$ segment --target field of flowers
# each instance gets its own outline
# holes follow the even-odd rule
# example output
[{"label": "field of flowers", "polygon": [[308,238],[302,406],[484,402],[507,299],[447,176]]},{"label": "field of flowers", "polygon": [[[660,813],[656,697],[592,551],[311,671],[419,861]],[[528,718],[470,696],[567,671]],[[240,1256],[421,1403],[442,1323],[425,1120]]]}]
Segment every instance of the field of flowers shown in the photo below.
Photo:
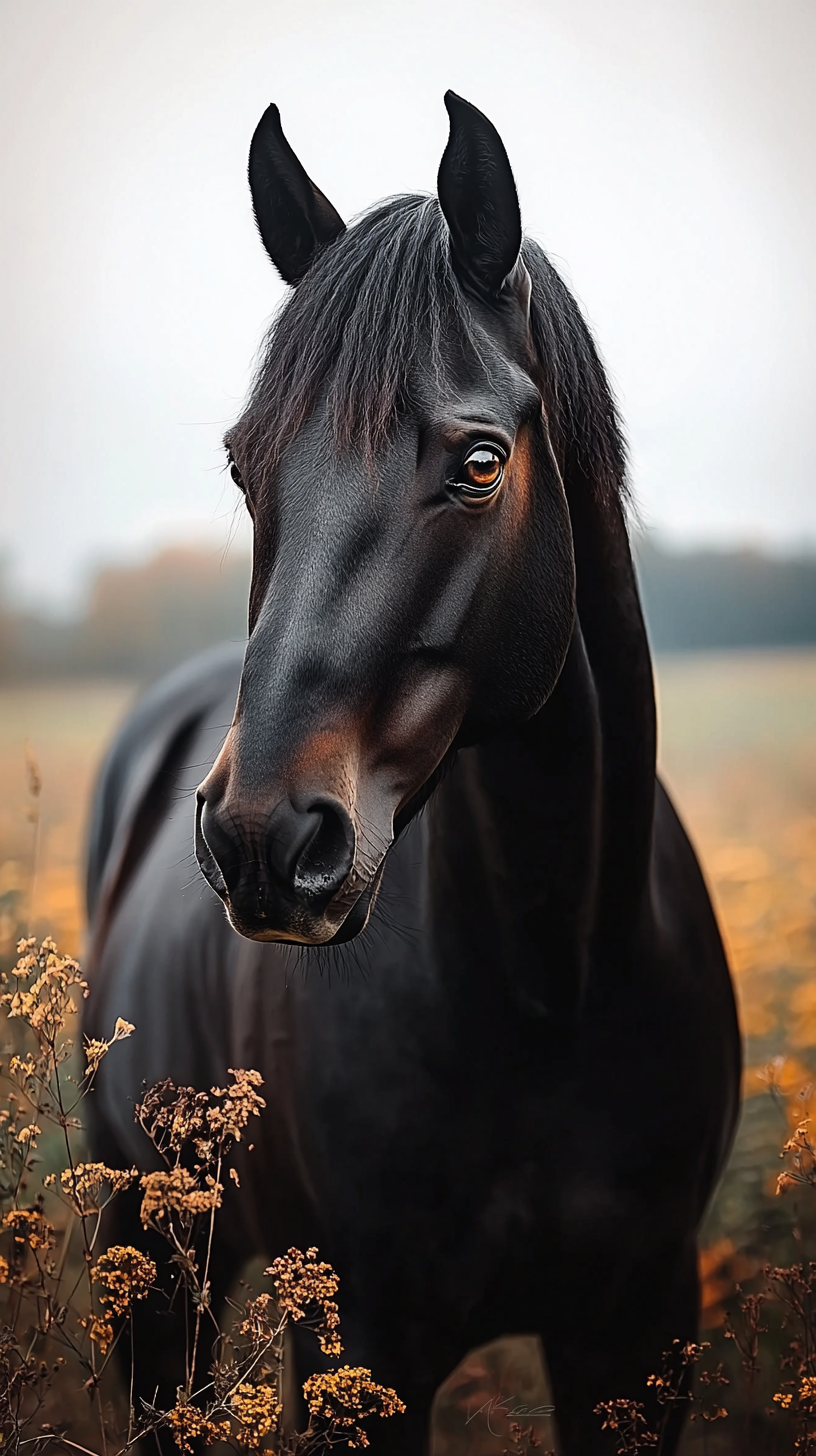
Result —
[{"label": "field of flowers", "polygon": [[[768,1267],[786,1268],[816,1259],[816,1194],[809,1179],[813,1161],[805,1144],[780,1161],[780,1148],[816,1105],[816,653],[741,654],[666,657],[658,663],[661,769],[702,858],[729,949],[746,1046],[745,1099],[735,1151],[705,1227],[701,1260],[704,1284],[703,1338],[710,1342],[709,1362],[723,1360],[734,1390],[729,1421],[692,1424],[683,1450],[703,1452],[816,1450],[816,1444],[793,1447],[781,1424],[765,1414],[784,1390],[778,1363],[789,1336],[781,1326],[784,1301],[755,1315],[771,1355],[768,1369],[751,1368],[751,1309],[744,1296],[766,1288]],[[94,774],[106,743],[135,693],[127,682],[3,688],[0,697],[0,953],[8,966],[20,926],[39,937],[53,936],[63,953],[81,956],[83,926],[81,872],[85,823]],[[523,1392],[527,1407],[547,1402],[533,1342],[503,1343],[480,1353],[454,1375],[439,1403],[435,1448],[439,1456],[458,1456],[465,1451],[499,1454],[514,1442],[503,1410],[469,1421],[498,1392]],[[777,1178],[783,1166],[807,1176],[777,1197]],[[538,1428],[545,1449],[550,1442],[549,1423]],[[620,1451],[646,1449],[647,1444],[618,1445]],[[610,1452],[624,1438],[610,1433]],[[807,1403],[805,1385],[794,1399]],[[816,1313],[816,1293],[806,1295]]]},{"label": "field of flowers", "polygon": [[708,1320],[714,1326],[722,1320],[717,1291],[767,1257],[779,1263],[789,1233],[790,1211],[774,1199],[781,1134],[809,1112],[816,1067],[816,654],[788,654],[665,658],[658,666],[662,769],[699,851],[715,900],[730,958],[745,1043],[744,1105],[740,1131],[728,1173],[707,1223]]}]

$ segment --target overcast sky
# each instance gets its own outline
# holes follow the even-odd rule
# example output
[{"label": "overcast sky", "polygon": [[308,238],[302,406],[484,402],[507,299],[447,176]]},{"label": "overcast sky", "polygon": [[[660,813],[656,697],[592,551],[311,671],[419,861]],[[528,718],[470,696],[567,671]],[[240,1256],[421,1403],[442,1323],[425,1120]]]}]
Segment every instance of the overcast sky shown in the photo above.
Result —
[{"label": "overcast sky", "polygon": [[89,567],[107,558],[134,559],[166,541],[200,536],[220,555],[233,522],[233,489],[223,474],[220,435],[239,409],[261,333],[282,293],[254,230],[244,172],[251,132],[270,99],[279,102],[287,135],[312,176],[347,218],[390,191],[432,190],[448,127],[441,96],[449,85],[490,114],[504,138],[515,171],[526,229],[542,242],[576,293],[596,333],[626,417],[642,520],[682,541],[770,544],[783,550],[816,544],[816,428],[813,411],[816,260],[816,4],[806,0],[286,0],[0,0],[1,304],[2,518],[0,545],[18,597],[57,604],[74,600]]}]

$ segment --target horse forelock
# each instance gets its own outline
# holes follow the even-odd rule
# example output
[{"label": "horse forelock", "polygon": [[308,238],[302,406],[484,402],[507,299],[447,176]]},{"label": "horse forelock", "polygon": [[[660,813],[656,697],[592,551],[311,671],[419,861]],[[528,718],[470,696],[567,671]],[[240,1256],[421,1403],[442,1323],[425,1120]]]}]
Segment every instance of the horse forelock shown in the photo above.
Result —
[{"label": "horse forelock", "polygon": [[[403,194],[380,202],[357,219],[336,241],[326,247],[275,317],[261,350],[261,361],[244,412],[225,440],[260,490],[274,476],[283,452],[325,395],[335,449],[354,447],[371,465],[401,417],[415,405],[417,378],[446,381],[452,350],[479,351],[477,329],[467,299],[453,272],[447,225],[436,197]],[[571,294],[536,242],[526,237],[521,253],[532,280],[530,328],[549,425],[566,460],[574,458],[600,502],[626,498],[625,448],[613,396],[591,335]]]}]

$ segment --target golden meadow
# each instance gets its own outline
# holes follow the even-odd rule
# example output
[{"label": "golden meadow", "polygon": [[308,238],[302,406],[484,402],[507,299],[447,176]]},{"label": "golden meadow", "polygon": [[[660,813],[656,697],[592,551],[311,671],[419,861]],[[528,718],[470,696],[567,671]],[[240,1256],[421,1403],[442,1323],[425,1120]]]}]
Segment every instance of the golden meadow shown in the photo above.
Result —
[{"label": "golden meadow", "polygon": [[[816,1105],[816,652],[692,654],[658,659],[661,769],[702,858],[729,951],[746,1045],[745,1100],[737,1146],[705,1228],[701,1257],[705,1303],[702,1334],[735,1383],[741,1366],[744,1377],[746,1326],[739,1293],[761,1288],[766,1267],[816,1258],[816,1195],[809,1181],[776,1195],[780,1163],[780,1146]],[[136,693],[133,684],[98,681],[24,684],[0,690],[0,950],[9,966],[20,929],[54,937],[62,952],[81,957],[83,930],[82,862],[86,820],[95,773],[106,744]],[[751,1395],[718,1396],[732,1413],[728,1421],[692,1425],[686,1443],[692,1451],[816,1450],[816,1420],[789,1429],[784,1422],[778,1366],[751,1377]],[[485,1390],[507,1378],[506,1353],[504,1375],[486,1357],[474,1379]],[[465,1449],[442,1411],[436,1443],[441,1450]],[[610,1451],[655,1448],[654,1443],[622,1445],[628,1437],[610,1430]],[[771,1343],[786,1342],[780,1316],[768,1316]],[[603,1089],[587,1086],[581,1116],[585,1118]],[[32,797],[32,764],[43,782],[38,799]],[[473,1397],[475,1387],[459,1380],[457,1398]],[[518,1439],[505,1432],[495,1451]],[[730,1319],[739,1338],[726,1344]],[[516,1383],[530,1378],[516,1370]]]}]

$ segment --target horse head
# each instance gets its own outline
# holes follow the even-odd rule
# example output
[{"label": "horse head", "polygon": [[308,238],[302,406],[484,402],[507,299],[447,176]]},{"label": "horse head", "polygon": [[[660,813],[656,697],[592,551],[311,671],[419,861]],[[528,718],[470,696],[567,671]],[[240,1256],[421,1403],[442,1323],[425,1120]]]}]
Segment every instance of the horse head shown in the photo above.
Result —
[{"label": "horse head", "polygon": [[248,169],[256,219],[265,247],[292,292],[276,320],[246,411],[226,438],[231,470],[254,522],[249,640],[234,719],[216,763],[198,791],[196,845],[200,866],[240,934],[256,939],[321,944],[351,939],[367,921],[389,845],[425,802],[458,749],[524,723],[544,705],[561,672],[575,620],[575,580],[569,511],[551,434],[531,313],[535,245],[524,244],[514,178],[499,133],[479,111],[449,91],[450,137],[440,165],[437,198],[397,197],[377,206],[348,228],[309,178],[282,134],[277,107],[268,108],[253,138]]}]

